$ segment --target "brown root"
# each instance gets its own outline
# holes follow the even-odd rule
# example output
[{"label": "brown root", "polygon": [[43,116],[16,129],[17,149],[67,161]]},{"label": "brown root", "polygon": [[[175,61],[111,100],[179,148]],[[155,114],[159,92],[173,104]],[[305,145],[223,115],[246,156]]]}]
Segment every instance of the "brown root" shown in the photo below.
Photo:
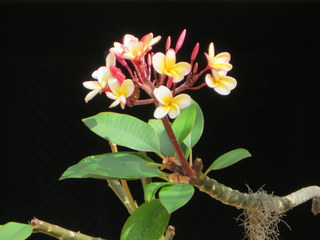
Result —
[{"label": "brown root", "polygon": [[[242,221],[241,225],[243,226],[245,231],[244,234],[244,239],[253,240],[278,240],[279,232],[278,223],[282,221],[281,218],[284,214],[280,212],[276,205],[275,205],[273,200],[273,195],[269,195],[264,191],[260,189],[257,193],[253,193],[260,201],[260,205],[256,208],[248,209],[244,209],[243,213],[238,217],[238,220]],[[251,190],[248,191],[252,192]]]}]

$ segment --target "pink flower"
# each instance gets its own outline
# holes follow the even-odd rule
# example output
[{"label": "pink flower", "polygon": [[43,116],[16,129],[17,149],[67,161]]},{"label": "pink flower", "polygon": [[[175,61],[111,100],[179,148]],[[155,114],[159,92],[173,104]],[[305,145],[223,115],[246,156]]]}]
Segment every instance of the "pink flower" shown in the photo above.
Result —
[{"label": "pink flower", "polygon": [[114,43],[114,47],[110,49],[110,52],[112,52],[126,59],[133,60],[138,60],[143,56],[149,51],[151,50],[153,45],[157,43],[161,38],[161,36],[157,36],[156,38],[153,38],[153,35],[154,34],[150,33],[146,35],[139,41],[139,39],[130,34],[126,34],[123,39],[123,43],[116,42]]}]

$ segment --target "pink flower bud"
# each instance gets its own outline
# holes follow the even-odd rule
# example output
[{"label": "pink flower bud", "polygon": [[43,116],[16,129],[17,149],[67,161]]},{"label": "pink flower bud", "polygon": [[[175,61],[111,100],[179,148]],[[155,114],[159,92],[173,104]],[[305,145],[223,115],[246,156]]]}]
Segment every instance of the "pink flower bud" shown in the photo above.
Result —
[{"label": "pink flower bud", "polygon": [[120,84],[122,84],[122,83],[126,78],[124,74],[122,73],[121,69],[115,66],[110,66],[109,69],[111,73],[112,76],[117,79]]},{"label": "pink flower bud", "polygon": [[178,39],[176,44],[175,51],[177,53],[179,51],[183,44],[186,34],[186,29],[184,29],[181,33]]},{"label": "pink flower bud", "polygon": [[198,54],[199,48],[199,43],[196,43],[196,44],[192,52],[191,57],[191,62],[193,62],[196,58]]}]

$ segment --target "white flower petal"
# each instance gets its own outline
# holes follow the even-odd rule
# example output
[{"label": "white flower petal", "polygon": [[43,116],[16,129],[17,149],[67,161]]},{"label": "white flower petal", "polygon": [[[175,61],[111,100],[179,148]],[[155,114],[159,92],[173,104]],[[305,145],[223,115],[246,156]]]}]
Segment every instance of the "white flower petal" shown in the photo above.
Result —
[{"label": "white flower petal", "polygon": [[109,69],[110,66],[114,66],[116,63],[116,58],[114,54],[114,53],[111,52],[107,55],[106,60],[106,65]]},{"label": "white flower petal", "polygon": [[158,73],[163,74],[166,72],[166,67],[165,58],[166,58],[164,54],[160,52],[156,53],[152,58],[152,63],[154,68]]},{"label": "white flower petal", "polygon": [[167,115],[170,109],[170,106],[158,106],[155,111],[154,113],[154,117],[158,119],[160,119]]},{"label": "white flower petal", "polygon": [[134,91],[134,84],[132,80],[131,79],[127,79],[125,80],[124,80],[121,86],[121,90],[120,90],[122,94],[126,97],[127,97],[131,96]]},{"label": "white flower petal", "polygon": [[108,107],[111,108],[112,108],[118,105],[119,105],[120,101],[120,98],[118,98]]},{"label": "white flower petal", "polygon": [[188,107],[191,103],[191,97],[187,94],[182,94],[175,96],[172,101],[172,105],[174,105],[181,109]]},{"label": "white flower petal", "polygon": [[154,89],[154,95],[157,100],[163,105],[169,105],[172,99],[172,94],[170,90],[166,87],[165,86],[161,86],[158,88]]},{"label": "white flower petal", "polygon": [[94,91],[90,91],[86,96],[85,99],[84,99],[86,103],[89,101],[95,96],[99,93],[99,90],[92,90]]},{"label": "white flower petal", "polygon": [[168,114],[171,119],[175,119],[180,113],[180,109],[179,108],[176,104],[172,104],[171,106]]},{"label": "white flower petal", "polygon": [[121,95],[121,91],[120,89],[121,87],[117,79],[109,79],[108,81],[108,85],[110,89],[115,95],[119,97]]},{"label": "white flower petal", "polygon": [[118,99],[119,97],[114,94],[111,92],[106,92],[106,96],[111,99],[114,100]]},{"label": "white flower petal", "polygon": [[101,86],[98,81],[85,81],[84,83],[83,81],[83,86],[88,89],[93,90],[100,89],[101,87]]}]

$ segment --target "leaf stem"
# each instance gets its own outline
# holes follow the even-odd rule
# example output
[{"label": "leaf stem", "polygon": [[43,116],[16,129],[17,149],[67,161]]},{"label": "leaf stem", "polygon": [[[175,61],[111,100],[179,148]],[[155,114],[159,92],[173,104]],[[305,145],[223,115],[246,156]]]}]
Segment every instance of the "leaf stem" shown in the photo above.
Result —
[{"label": "leaf stem", "polygon": [[[126,207],[127,208],[129,213],[132,214],[137,208],[138,207],[132,196],[132,195],[126,180],[121,180],[121,184],[120,185],[119,180],[107,180],[109,185],[114,192],[115,192],[118,197]],[[112,152],[118,152],[117,145],[114,143],[110,141],[109,140],[109,144]]]},{"label": "leaf stem", "polygon": [[170,141],[174,148],[177,155],[177,157],[183,169],[188,177],[192,180],[196,179],[197,177],[196,173],[195,172],[190,166],[178,142],[171,126],[171,124],[167,116],[162,118],[162,121],[169,138]]}]

